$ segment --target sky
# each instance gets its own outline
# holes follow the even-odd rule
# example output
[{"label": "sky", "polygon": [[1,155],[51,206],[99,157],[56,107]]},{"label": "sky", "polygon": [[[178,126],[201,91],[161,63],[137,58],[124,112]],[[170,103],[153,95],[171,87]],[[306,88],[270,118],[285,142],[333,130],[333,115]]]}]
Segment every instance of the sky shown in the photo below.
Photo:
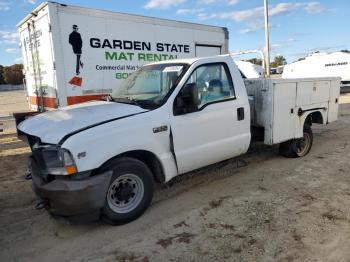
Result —
[{"label": "sky", "polygon": [[[253,49],[263,49],[265,40],[264,36],[263,7],[263,0],[137,0],[130,1],[120,0],[100,0],[96,1],[88,0],[58,0],[60,3],[133,14],[212,25],[227,27],[230,34],[229,47],[231,52]],[[350,0],[339,0],[327,1],[323,0],[299,1],[287,0],[283,1],[269,0],[271,58],[282,54],[289,63],[316,51],[325,52],[332,52],[344,49],[350,50],[350,21],[349,16]],[[10,65],[16,63],[21,63],[21,54],[18,43],[17,23],[42,2],[37,0],[0,0],[0,65]]]}]

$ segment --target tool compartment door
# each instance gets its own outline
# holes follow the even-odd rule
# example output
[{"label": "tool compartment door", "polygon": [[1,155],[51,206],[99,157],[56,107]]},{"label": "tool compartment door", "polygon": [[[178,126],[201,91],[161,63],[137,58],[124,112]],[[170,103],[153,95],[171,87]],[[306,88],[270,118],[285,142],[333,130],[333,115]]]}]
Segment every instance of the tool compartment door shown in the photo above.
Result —
[{"label": "tool compartment door", "polygon": [[321,103],[330,101],[329,100],[330,86],[330,81],[324,80],[326,81],[306,81],[298,82],[297,85],[297,107],[302,107],[300,108],[304,109],[303,107],[307,106]]},{"label": "tool compartment door", "polygon": [[273,144],[274,144],[286,141],[294,137],[296,123],[295,117],[297,113],[295,109],[296,93],[296,82],[290,82],[288,83],[273,83],[274,96],[273,119]]},{"label": "tool compartment door", "polygon": [[327,121],[330,122],[336,121],[338,118],[339,102],[340,90],[339,85],[340,87],[340,79],[334,79],[330,81],[331,85],[330,90],[330,95],[328,113],[328,117]]}]

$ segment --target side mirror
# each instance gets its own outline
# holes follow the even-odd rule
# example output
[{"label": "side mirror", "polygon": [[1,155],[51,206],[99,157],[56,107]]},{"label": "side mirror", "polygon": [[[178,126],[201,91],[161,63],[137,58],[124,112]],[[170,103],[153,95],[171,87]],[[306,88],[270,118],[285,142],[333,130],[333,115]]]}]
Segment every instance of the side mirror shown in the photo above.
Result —
[{"label": "side mirror", "polygon": [[190,83],[183,87],[183,88],[178,95],[175,100],[174,107],[174,115],[180,115],[189,113],[194,112],[198,110],[198,89],[195,83]]}]

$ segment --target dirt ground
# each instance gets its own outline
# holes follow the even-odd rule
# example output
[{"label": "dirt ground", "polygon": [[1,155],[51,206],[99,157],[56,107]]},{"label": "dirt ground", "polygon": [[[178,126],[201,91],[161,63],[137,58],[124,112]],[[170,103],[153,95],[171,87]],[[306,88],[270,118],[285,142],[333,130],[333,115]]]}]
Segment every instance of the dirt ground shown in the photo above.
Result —
[{"label": "dirt ground", "polygon": [[29,108],[26,97],[26,92],[23,90],[17,90],[15,91],[4,91],[0,92],[0,117],[5,117],[12,116],[13,111],[14,112],[27,111],[30,109]]},{"label": "dirt ground", "polygon": [[313,126],[314,136],[314,144],[312,150],[306,157],[298,159],[287,159],[279,156],[277,147],[270,147],[255,145],[249,153],[237,159],[233,159],[181,176],[167,185],[158,187],[152,205],[142,217],[130,224],[114,227],[99,222],[82,225],[72,225],[53,219],[44,211],[33,210],[36,199],[31,189],[31,182],[24,179],[29,149],[25,144],[17,139],[11,128],[0,134],[0,261],[207,261],[350,261],[350,105],[350,96],[343,96],[341,110],[340,120],[327,126]]}]

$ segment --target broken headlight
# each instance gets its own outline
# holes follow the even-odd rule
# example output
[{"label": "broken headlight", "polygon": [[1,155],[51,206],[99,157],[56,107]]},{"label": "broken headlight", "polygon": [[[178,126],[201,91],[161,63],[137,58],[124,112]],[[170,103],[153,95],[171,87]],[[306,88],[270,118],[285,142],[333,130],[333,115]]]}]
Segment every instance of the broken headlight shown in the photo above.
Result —
[{"label": "broken headlight", "polygon": [[70,152],[64,148],[60,148],[52,146],[53,147],[46,147],[42,148],[42,160],[44,163],[45,168],[45,172],[48,174],[55,175],[70,175],[76,173],[77,171],[76,165],[72,156]]}]

